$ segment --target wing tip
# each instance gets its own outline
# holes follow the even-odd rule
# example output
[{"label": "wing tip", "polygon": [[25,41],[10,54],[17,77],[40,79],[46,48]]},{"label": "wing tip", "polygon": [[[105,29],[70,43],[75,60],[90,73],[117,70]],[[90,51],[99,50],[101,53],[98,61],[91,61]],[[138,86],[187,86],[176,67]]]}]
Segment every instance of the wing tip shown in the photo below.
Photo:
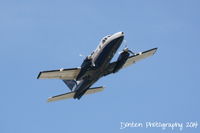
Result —
[{"label": "wing tip", "polygon": [[37,77],[37,79],[39,79],[41,75],[41,72],[40,72]]},{"label": "wing tip", "polygon": [[156,47],[152,49],[156,50],[159,49],[157,48],[159,47]]},{"label": "wing tip", "polygon": [[47,99],[47,103],[52,102],[53,102],[52,98],[54,97],[50,97]]},{"label": "wing tip", "polygon": [[[152,55],[155,54],[158,48],[156,47],[157,48],[153,48],[146,51],[142,52],[142,54],[147,53],[151,51],[153,51]],[[138,55],[137,53],[136,55]]]},{"label": "wing tip", "polygon": [[156,51],[152,54],[155,54],[158,48],[158,47],[151,49]]},{"label": "wing tip", "polygon": [[150,49],[144,52],[154,51],[153,50],[157,51],[158,47],[157,47]]}]

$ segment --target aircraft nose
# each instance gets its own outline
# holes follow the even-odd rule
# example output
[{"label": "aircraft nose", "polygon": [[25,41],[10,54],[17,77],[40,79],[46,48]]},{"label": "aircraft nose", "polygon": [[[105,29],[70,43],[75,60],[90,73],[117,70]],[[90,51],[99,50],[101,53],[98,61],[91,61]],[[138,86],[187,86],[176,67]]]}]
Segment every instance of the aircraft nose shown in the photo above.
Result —
[{"label": "aircraft nose", "polygon": [[120,32],[122,31],[118,32],[112,35],[113,39],[115,38],[115,39],[120,37],[124,37],[124,32]]},{"label": "aircraft nose", "polygon": [[120,32],[120,35],[123,36],[124,36],[124,32]]}]

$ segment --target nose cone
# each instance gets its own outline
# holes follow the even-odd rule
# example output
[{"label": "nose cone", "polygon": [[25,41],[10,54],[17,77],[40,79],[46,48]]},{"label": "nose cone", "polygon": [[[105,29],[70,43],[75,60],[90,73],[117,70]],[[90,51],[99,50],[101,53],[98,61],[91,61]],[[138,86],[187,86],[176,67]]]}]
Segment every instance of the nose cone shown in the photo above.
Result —
[{"label": "nose cone", "polygon": [[116,34],[123,36],[124,36],[124,32],[117,32]]},{"label": "nose cone", "polygon": [[124,37],[124,32],[118,32],[113,35],[114,37],[115,38]]},{"label": "nose cone", "polygon": [[119,36],[122,37],[124,37],[124,32],[119,32]]}]

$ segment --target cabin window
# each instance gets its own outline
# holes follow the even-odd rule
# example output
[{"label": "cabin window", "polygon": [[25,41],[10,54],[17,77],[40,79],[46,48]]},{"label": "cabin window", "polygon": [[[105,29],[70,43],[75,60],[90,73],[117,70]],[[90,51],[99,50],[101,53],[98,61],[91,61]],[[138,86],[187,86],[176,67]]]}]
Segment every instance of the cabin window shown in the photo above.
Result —
[{"label": "cabin window", "polygon": [[106,43],[105,42],[107,39],[108,38],[104,38],[102,41],[102,43]]}]

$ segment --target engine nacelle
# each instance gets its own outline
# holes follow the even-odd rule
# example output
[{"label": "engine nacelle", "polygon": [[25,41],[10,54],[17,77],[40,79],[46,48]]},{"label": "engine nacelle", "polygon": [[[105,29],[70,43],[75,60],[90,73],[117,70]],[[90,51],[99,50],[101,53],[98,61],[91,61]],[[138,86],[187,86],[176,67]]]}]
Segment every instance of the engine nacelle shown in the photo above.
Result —
[{"label": "engine nacelle", "polygon": [[91,66],[92,62],[91,60],[91,56],[87,56],[83,62],[81,66],[81,68],[86,69]]},{"label": "engine nacelle", "polygon": [[85,73],[85,72],[89,70],[92,64],[92,61],[90,56],[89,56],[87,57],[86,57],[81,66],[81,70],[78,75],[76,79],[77,80],[79,80],[83,78]]},{"label": "engine nacelle", "polygon": [[127,60],[130,54],[128,53],[130,52],[124,51],[119,55],[119,56],[117,60],[117,63],[113,71],[113,73],[118,72],[123,66]]}]

